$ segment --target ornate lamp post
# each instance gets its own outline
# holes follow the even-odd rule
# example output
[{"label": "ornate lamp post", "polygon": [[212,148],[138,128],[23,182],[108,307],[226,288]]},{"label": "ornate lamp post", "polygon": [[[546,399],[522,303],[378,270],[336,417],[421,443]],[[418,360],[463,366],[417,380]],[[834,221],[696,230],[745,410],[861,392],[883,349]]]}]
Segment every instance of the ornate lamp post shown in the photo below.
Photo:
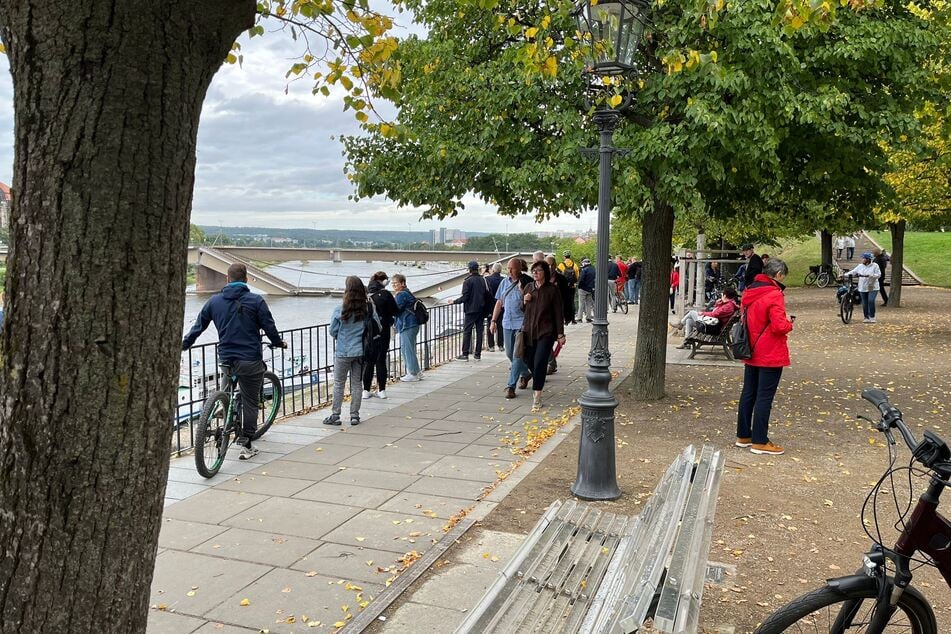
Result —
[{"label": "ornate lamp post", "polygon": [[[597,270],[593,327],[587,375],[588,387],[578,400],[582,410],[582,428],[576,481],[570,490],[578,497],[593,500],[612,500],[621,495],[616,476],[614,423],[617,401],[608,389],[611,380],[607,312],[610,226],[612,165],[613,155],[624,152],[613,147],[613,133],[625,107],[629,105],[629,96],[613,107],[601,99],[592,117],[600,132],[600,147],[582,152],[599,157],[600,178],[597,231]],[[576,10],[580,33],[587,34],[593,55],[592,64],[586,70],[590,91],[597,97],[597,92],[615,83],[604,78],[623,80],[636,74],[635,59],[649,8],[649,0],[632,0],[612,1],[586,0]]]}]

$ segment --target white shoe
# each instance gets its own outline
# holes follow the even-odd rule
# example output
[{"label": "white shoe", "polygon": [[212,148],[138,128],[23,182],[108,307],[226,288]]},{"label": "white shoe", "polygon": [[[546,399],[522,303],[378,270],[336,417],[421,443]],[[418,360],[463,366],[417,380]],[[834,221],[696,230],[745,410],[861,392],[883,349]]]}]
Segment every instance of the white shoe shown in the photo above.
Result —
[{"label": "white shoe", "polygon": [[416,382],[420,380],[420,377],[416,375],[408,374],[401,377],[400,376],[400,381],[403,382]]},{"label": "white shoe", "polygon": [[870,318],[868,321],[868,323],[876,323],[876,318]]},{"label": "white shoe", "polygon": [[362,393],[362,398],[364,399],[368,399],[372,397],[372,393],[367,390],[363,390]]},{"label": "white shoe", "polygon": [[871,323],[869,318],[864,318],[863,321],[863,323]]},{"label": "white shoe", "polygon": [[377,392],[377,397],[385,400],[387,397],[385,389]]}]

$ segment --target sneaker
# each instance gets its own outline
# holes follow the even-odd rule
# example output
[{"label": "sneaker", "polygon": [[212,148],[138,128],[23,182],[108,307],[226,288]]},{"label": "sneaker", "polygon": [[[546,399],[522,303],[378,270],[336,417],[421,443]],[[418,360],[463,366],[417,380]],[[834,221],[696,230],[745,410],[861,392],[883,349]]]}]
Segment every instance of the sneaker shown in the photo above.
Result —
[{"label": "sneaker", "polygon": [[752,438],[748,437],[744,438],[737,437],[735,441],[734,446],[740,448],[749,448],[752,444]]},{"label": "sneaker", "polygon": [[876,318],[873,317],[868,320],[868,323],[876,323]]},{"label": "sneaker", "polygon": [[463,361],[468,361],[468,355],[460,355],[456,357],[456,360]]},{"label": "sneaker", "polygon": [[407,374],[399,378],[401,382],[416,382],[420,380],[420,377],[417,375]]},{"label": "sneaker", "polygon": [[526,377],[524,376],[519,378],[519,381],[518,388],[522,390],[527,389],[528,387],[530,377]]},{"label": "sneaker", "polygon": [[239,460],[248,460],[252,458],[258,454],[259,450],[248,443],[248,446],[243,446],[240,452],[239,456]]},{"label": "sneaker", "polygon": [[[488,352],[494,352],[497,350],[493,347],[489,347],[488,350]],[[476,357],[477,359],[480,357]]]},{"label": "sneaker", "polygon": [[351,414],[350,419],[350,426],[356,426],[360,424],[360,418],[359,414]]},{"label": "sneaker", "polygon": [[386,391],[385,390],[381,390],[377,392],[377,397],[384,400],[387,399]]},{"label": "sneaker", "polygon": [[480,361],[481,359],[481,355],[474,355],[473,358],[476,361]]},{"label": "sneaker", "polygon": [[675,349],[686,349],[690,347],[690,346],[685,342],[677,346],[675,346]]},{"label": "sneaker", "polygon": [[751,444],[750,451],[755,454],[774,455],[782,455],[786,451],[781,447],[769,441],[765,444]]},{"label": "sneaker", "polygon": [[676,314],[676,312],[673,308],[671,311],[671,314]]},{"label": "sneaker", "polygon": [[514,387],[507,387],[505,391],[505,398],[508,399],[512,399],[516,398],[516,392]]},{"label": "sneaker", "polygon": [[372,398],[373,394],[367,390],[363,390],[362,393],[362,397],[363,399],[367,399]]},{"label": "sneaker", "polygon": [[336,414],[332,414],[324,419],[323,424],[327,425],[340,426],[341,424],[340,416]]},{"label": "sneaker", "polygon": [[870,323],[870,319],[868,318],[864,318],[863,321],[863,323]]}]

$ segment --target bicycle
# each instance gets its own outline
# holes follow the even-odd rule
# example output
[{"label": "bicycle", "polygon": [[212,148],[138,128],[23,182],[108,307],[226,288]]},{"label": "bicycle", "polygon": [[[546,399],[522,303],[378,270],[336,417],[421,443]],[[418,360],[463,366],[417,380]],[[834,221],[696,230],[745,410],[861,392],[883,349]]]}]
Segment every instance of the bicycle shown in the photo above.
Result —
[{"label": "bicycle", "polygon": [[857,281],[853,278],[840,278],[841,285],[837,291],[837,299],[839,303],[839,314],[841,319],[844,324],[849,324],[851,320],[854,306],[861,303],[861,297],[857,289]]},{"label": "bicycle", "polygon": [[[237,378],[229,364],[223,362],[220,366],[225,375],[225,384],[222,389],[210,393],[204,402],[196,429],[194,442],[196,468],[199,474],[206,478],[212,478],[219,472],[234,434],[234,441],[242,435],[241,418],[242,407]],[[273,372],[265,371],[264,380],[259,396],[258,406],[262,413],[258,420],[257,428],[251,440],[258,440],[270,427],[276,418],[283,393],[282,385],[279,377]]]},{"label": "bicycle", "polygon": [[613,288],[609,288],[608,299],[612,312],[617,312],[619,308],[624,314],[628,314],[629,309],[628,302],[625,295],[624,296],[623,291],[619,290],[616,282]]},{"label": "bicycle", "polygon": [[805,286],[815,285],[820,288],[824,288],[839,277],[841,277],[842,272],[837,265],[826,265],[813,265],[809,267],[810,271],[805,275],[804,282]]},{"label": "bicycle", "polygon": [[[825,586],[796,599],[773,614],[756,630],[756,634],[776,634],[787,631],[832,632],[860,631],[877,634],[889,626],[916,634],[937,634],[938,630],[934,611],[927,599],[911,585],[912,577],[910,566],[912,562],[935,566],[951,587],[951,522],[936,511],[944,488],[951,485],[951,450],[943,440],[931,431],[925,431],[920,443],[904,423],[901,412],[889,402],[887,394],[878,389],[865,389],[861,397],[877,407],[881,415],[878,423],[859,415],[886,436],[889,453],[889,467],[870,492],[862,508],[863,522],[866,509],[871,501],[876,535],[865,529],[875,546],[865,555],[862,568],[852,576],[828,580]],[[900,516],[896,528],[901,528],[901,534],[893,547],[884,546],[878,521],[877,496],[885,482],[890,482],[890,491]],[[913,474],[927,475],[930,483],[910,515],[911,496],[902,510],[893,482],[895,472],[908,471],[909,484]],[[895,438],[891,430],[896,428],[913,455],[909,466],[896,468]],[[819,626],[819,620],[829,621],[828,629]],[[926,473],[915,467],[916,462],[926,468]],[[922,553],[925,558],[915,558],[916,553]]]}]

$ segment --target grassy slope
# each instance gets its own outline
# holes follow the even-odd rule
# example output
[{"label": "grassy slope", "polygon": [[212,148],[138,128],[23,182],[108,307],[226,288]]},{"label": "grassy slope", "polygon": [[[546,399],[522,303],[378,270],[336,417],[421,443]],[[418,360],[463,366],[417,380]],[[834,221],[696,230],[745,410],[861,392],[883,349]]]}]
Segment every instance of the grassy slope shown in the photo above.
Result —
[{"label": "grassy slope", "polygon": [[789,273],[785,282],[787,286],[801,286],[804,278],[809,270],[809,266],[819,264],[821,257],[820,241],[813,236],[800,241],[791,241],[783,243],[779,248],[765,251],[771,255],[781,258],[789,268]]},{"label": "grassy slope", "polygon": [[[944,287],[951,287],[951,239],[951,233],[931,232],[908,232],[905,236],[905,249],[904,260],[906,265],[927,284]],[[890,253],[892,251],[891,244],[891,237],[889,232],[870,232],[871,237]]]}]

